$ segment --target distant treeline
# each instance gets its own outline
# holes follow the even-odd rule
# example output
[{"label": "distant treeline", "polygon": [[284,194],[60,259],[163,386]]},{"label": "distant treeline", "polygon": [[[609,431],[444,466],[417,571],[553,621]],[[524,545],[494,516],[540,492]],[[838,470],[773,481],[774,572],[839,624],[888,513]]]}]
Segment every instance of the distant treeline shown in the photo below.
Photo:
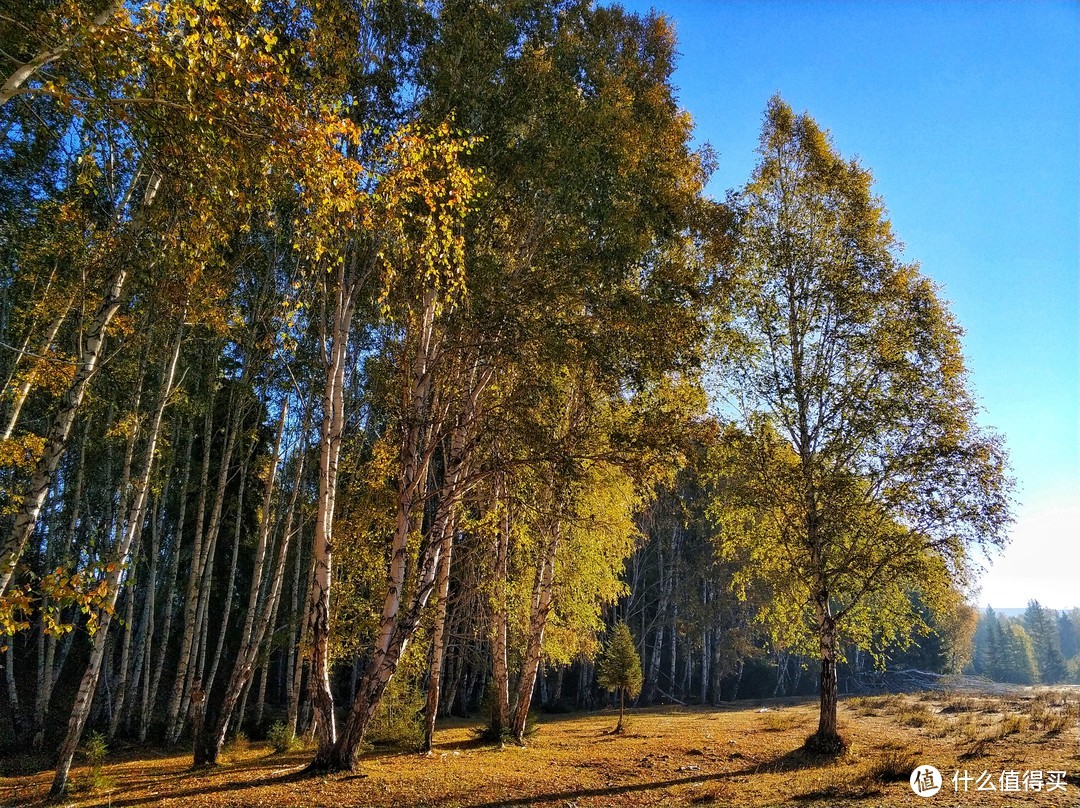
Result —
[{"label": "distant treeline", "polygon": [[1043,608],[1037,600],[1032,600],[1022,615],[1011,617],[999,614],[989,607],[981,616],[974,637],[973,672],[999,682],[1030,684],[1080,683],[1080,607],[1065,612]]}]

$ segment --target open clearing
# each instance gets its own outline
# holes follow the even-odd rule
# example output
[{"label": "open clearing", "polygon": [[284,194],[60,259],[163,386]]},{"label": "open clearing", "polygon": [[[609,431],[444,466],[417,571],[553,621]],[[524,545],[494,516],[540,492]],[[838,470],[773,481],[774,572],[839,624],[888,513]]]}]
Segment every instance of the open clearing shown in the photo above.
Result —
[{"label": "open clearing", "polygon": [[[1028,691],[1009,696],[929,693],[844,699],[840,708],[841,727],[852,748],[835,762],[804,756],[796,750],[816,725],[816,704],[789,700],[713,708],[653,708],[630,712],[629,732],[618,736],[607,734],[617,719],[612,713],[545,717],[527,749],[494,747],[475,740],[474,723],[456,721],[440,727],[434,756],[378,751],[365,756],[357,773],[302,779],[296,776],[311,754],[302,750],[277,756],[261,743],[231,750],[226,764],[209,771],[191,771],[190,756],[142,750],[111,755],[92,790],[86,765],[73,769],[73,791],[65,806],[335,806],[474,808],[533,805],[578,808],[609,806],[794,806],[921,806],[1080,805],[1080,738],[1077,727],[1080,704],[1076,692]],[[16,771],[24,762],[8,761],[0,778],[0,804],[22,806],[43,805],[52,771]],[[945,777],[942,791],[927,800],[914,794],[907,781],[913,766],[935,765]],[[1002,790],[1006,772],[1043,772],[1042,790]],[[953,773],[966,771],[971,778],[967,793],[954,790]],[[1053,770],[1067,772],[1061,788],[1049,788]],[[975,790],[984,771],[997,791]]]}]

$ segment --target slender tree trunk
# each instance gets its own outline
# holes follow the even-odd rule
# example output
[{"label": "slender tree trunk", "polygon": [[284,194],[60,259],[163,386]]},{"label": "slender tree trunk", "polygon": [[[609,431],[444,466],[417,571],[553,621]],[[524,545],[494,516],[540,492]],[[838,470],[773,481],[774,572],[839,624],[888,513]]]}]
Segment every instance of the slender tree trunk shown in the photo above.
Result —
[{"label": "slender tree trunk", "polygon": [[710,631],[704,631],[702,638],[701,664],[700,677],[700,700],[701,704],[708,704],[709,686],[710,678],[709,674],[710,654]]},{"label": "slender tree trunk", "polygon": [[[314,769],[354,769],[367,728],[409,642],[415,633],[434,587],[443,547],[437,530],[431,530],[422,542],[410,596],[407,600],[403,597],[404,566],[398,569],[396,563],[391,565],[391,584],[383,604],[382,627],[390,626],[388,631],[381,630],[348,718],[329,758],[316,758],[312,765]],[[404,559],[413,520],[409,518],[403,528],[399,504],[399,520],[393,553],[396,558]],[[408,608],[400,609],[403,599]],[[426,470],[421,473],[421,481],[426,475]]]},{"label": "slender tree trunk", "polygon": [[498,491],[502,501],[499,528],[495,535],[495,571],[494,578],[495,592],[492,625],[492,657],[494,693],[494,700],[491,718],[491,731],[494,736],[500,737],[510,731],[510,682],[508,656],[508,630],[509,620],[507,591],[509,571],[508,565],[511,516],[509,499],[504,480],[500,480]]},{"label": "slender tree trunk", "polygon": [[192,627],[193,635],[188,661],[188,666],[174,732],[169,740],[175,744],[183,733],[190,697],[193,692],[195,680],[198,679],[201,687],[205,663],[209,617],[209,602],[216,556],[216,546],[223,518],[224,503],[232,457],[240,430],[241,408],[233,401],[232,413],[228,423],[212,510],[207,530],[208,535],[203,538],[204,549],[200,563],[200,573],[194,623]]},{"label": "slender tree trunk", "polygon": [[737,701],[745,666],[743,659],[740,658],[736,664],[736,676],[732,693],[731,701]]},{"label": "slender tree trunk", "polygon": [[279,567],[274,574],[271,593],[270,613],[262,632],[258,662],[248,676],[247,690],[240,706],[241,722],[245,713],[247,696],[255,671],[261,669],[255,713],[255,725],[260,728],[263,726],[267,687],[270,671],[270,659],[276,628],[281,599],[280,592],[283,586],[286,549],[282,554]]},{"label": "slender tree trunk", "polygon": [[[408,643],[414,635],[434,586],[443,548],[438,526],[429,530],[421,542],[408,594],[404,589],[409,562],[409,538],[418,524],[419,508],[428,495],[430,461],[440,442],[449,404],[440,397],[441,390],[434,382],[434,360],[441,347],[436,337],[436,297],[433,289],[425,292],[419,317],[411,331],[415,336],[408,376],[404,379],[402,395],[403,424],[394,536],[391,543],[386,593],[372,653],[347,720],[331,749],[324,748],[321,736],[319,751],[311,765],[312,770],[353,769],[369,723]],[[481,387],[478,383],[470,393],[469,406],[474,406]],[[313,641],[317,660],[319,643]],[[490,379],[490,370],[482,378]],[[448,491],[451,503],[455,495]]]},{"label": "slender tree trunk", "polygon": [[259,651],[271,615],[275,613],[289,545],[288,524],[280,542],[270,590],[259,614],[259,595],[261,589],[272,521],[271,512],[278,463],[287,415],[287,403],[282,409],[271,461],[271,466],[262,503],[260,526],[245,622],[241,632],[241,644],[234,662],[230,679],[209,744],[204,748],[208,758],[200,760],[197,747],[195,765],[216,763],[225,739],[235,706],[241,692],[250,681],[254,663]]},{"label": "slender tree trunk", "polygon": [[[310,677],[310,659],[307,653],[299,653],[299,650],[310,643],[310,617],[309,613],[310,601],[305,599],[304,604],[304,619],[292,633],[295,638],[292,647],[297,649],[287,712],[287,722],[292,730],[294,738],[302,730],[299,726],[302,686],[305,680],[305,674]],[[305,592],[311,592],[315,570],[314,554],[309,561]],[[297,615],[296,599],[297,590],[294,585],[294,604],[292,612],[293,617]],[[294,574],[298,578],[301,558],[298,545],[297,567]]]},{"label": "slender tree trunk", "polygon": [[[34,733],[32,744],[35,751],[40,751],[44,742],[46,721],[55,688],[74,637],[77,632],[73,629],[66,634],[59,656],[56,655],[57,637],[52,634],[46,638],[44,673],[35,701]],[[61,567],[67,569],[72,562],[84,491],[87,431],[84,427],[81,435],[78,462],[76,469],[73,494],[69,500],[71,507],[62,555]],[[72,608],[72,622],[78,623],[78,611]]]},{"label": "slender tree trunk", "polygon": [[[358,752],[372,718],[386,688],[394,674],[401,657],[421,620],[423,612],[434,586],[438,566],[442,552],[442,544],[436,536],[429,536],[421,550],[416,581],[409,606],[401,615],[397,615],[391,631],[382,644],[376,645],[349,715],[329,758],[316,758],[312,765],[313,769],[355,769]],[[384,605],[384,618],[387,613],[388,597]],[[401,603],[400,588],[396,600]]]},{"label": "slender tree trunk", "polygon": [[457,513],[461,486],[466,473],[465,458],[468,425],[473,420],[471,407],[456,423],[452,433],[450,456],[443,494],[435,519],[435,530],[439,532],[439,541],[442,546],[436,576],[437,603],[433,634],[432,658],[429,673],[426,706],[425,737],[425,751],[432,751],[434,729],[438,711],[445,650],[450,575],[453,547],[453,539],[457,524]]},{"label": "slender tree trunk", "polygon": [[80,359],[73,379],[49,428],[42,455],[26,488],[11,531],[0,549],[0,592],[5,591],[12,579],[16,565],[35,527],[48,491],[51,487],[61,458],[66,448],[69,434],[90,382],[97,370],[103,350],[107,328],[120,307],[123,288],[127,274],[126,269],[120,269],[114,275],[84,337]]},{"label": "slender tree trunk", "polygon": [[669,545],[662,543],[658,550],[658,563],[660,579],[660,587],[656,619],[657,625],[653,647],[650,658],[648,677],[648,695],[645,702],[651,703],[655,701],[658,688],[665,632],[670,638],[670,654],[668,674],[669,688],[674,696],[675,682],[676,637],[674,632],[675,616],[675,608],[671,598],[676,586],[676,567],[678,563],[681,540],[681,527],[677,522],[673,528]]},{"label": "slender tree trunk", "polygon": [[22,723],[20,719],[20,705],[14,669],[14,637],[9,635],[0,639],[0,644],[7,649],[4,653],[5,659],[5,678],[11,717],[13,735],[17,740],[22,734]]},{"label": "slender tree trunk", "polygon": [[[182,604],[184,612],[183,629],[175,674],[166,714],[165,742],[173,743],[176,736],[182,700],[184,695],[195,635],[198,603],[198,588],[202,573],[202,551],[205,517],[209,486],[209,475],[213,437],[212,400],[206,412],[203,429],[203,454],[201,466],[193,546],[185,595]],[[177,539],[178,552],[180,545],[180,535]]]},{"label": "slender tree trunk", "polygon": [[452,540],[446,542],[438,569],[436,586],[438,591],[433,636],[432,656],[429,668],[426,699],[424,751],[431,752],[433,748],[433,739],[440,698],[444,658],[447,610],[447,600],[449,592],[449,572]]},{"label": "slender tree trunk", "polygon": [[668,672],[668,678],[669,686],[671,690],[670,694],[674,699],[678,682],[676,680],[678,653],[678,640],[676,618],[677,620],[677,608],[673,605],[671,609],[671,615],[668,630],[670,650],[670,654]]},{"label": "slender tree trunk", "polygon": [[[0,440],[6,440],[10,438],[18,421],[23,406],[29,395],[36,374],[30,373],[25,376],[16,388],[7,422],[2,434],[0,434]],[[51,323],[46,336],[38,353],[45,355],[53,343],[74,301],[74,297],[71,297]],[[16,358],[16,363],[24,352],[23,350]]]},{"label": "slender tree trunk", "polygon": [[[57,637],[53,635],[46,637],[44,675],[40,684],[35,702],[34,733],[32,744],[34,751],[40,751],[44,742],[46,721],[56,685],[76,631],[67,632],[58,660],[56,656]],[[80,440],[79,457],[75,475],[74,490],[70,499],[71,509],[64,545],[61,556],[61,565],[65,570],[71,562],[81,513],[85,476],[87,431],[84,427]],[[74,610],[72,621],[77,622],[78,612]]]},{"label": "slender tree trunk", "polygon": [[710,667],[711,679],[711,703],[715,706],[719,706],[722,700],[721,683],[725,672],[722,664],[722,651],[723,643],[719,636],[721,632],[719,629],[713,629],[711,646],[712,662]]},{"label": "slender tree trunk", "polygon": [[[446,636],[447,606],[454,532],[456,528],[455,514],[450,514],[445,520],[441,539],[443,546],[436,576],[437,602],[433,633],[432,657],[429,672],[426,705],[424,750],[430,752],[433,748],[433,737],[439,704]],[[456,504],[448,507],[456,508]]]},{"label": "slender tree trunk", "polygon": [[[358,750],[378,703],[419,620],[418,608],[422,609],[433,587],[441,545],[437,537],[428,535],[423,542],[408,615],[401,618],[402,602],[410,603],[403,592],[409,557],[408,541],[416,520],[416,508],[425,498],[430,458],[439,434],[438,411],[433,404],[433,372],[431,364],[434,347],[435,295],[430,289],[425,295],[407,380],[403,392],[403,411],[407,413],[402,436],[395,528],[391,544],[387,588],[371,658],[343,731],[336,740],[320,727],[318,752],[311,765],[313,770],[354,769]],[[321,613],[328,613],[329,573],[328,565],[324,574],[317,571],[312,600],[313,697],[320,726],[326,715],[332,722],[332,714],[317,702],[321,699],[332,708],[325,668],[328,628],[319,624]],[[328,535],[329,525],[316,524],[316,558],[329,554],[320,548],[320,528]],[[339,428],[335,436],[332,472],[336,481],[337,444],[340,440]],[[315,597],[316,593],[327,601],[325,608]],[[324,425],[324,446],[330,442]],[[326,576],[326,586],[318,582],[321,576]],[[323,477],[329,477],[329,469],[323,468]]]},{"label": "slender tree trunk", "polygon": [[243,722],[246,709],[247,700],[255,672],[259,672],[259,683],[256,700],[254,723],[255,727],[261,730],[264,724],[264,719],[267,689],[270,672],[270,660],[280,599],[273,606],[258,661],[250,676],[245,694],[241,701],[240,712],[240,722]]},{"label": "slender tree trunk", "polygon": [[[20,64],[8,76],[0,87],[0,107],[21,92],[23,86],[33,75],[64,55],[76,44],[71,38],[66,38],[58,46],[42,48],[31,60]],[[87,33],[91,33],[111,20],[123,6],[121,0],[111,0],[99,14],[95,16],[88,26]]]},{"label": "slender tree trunk", "polygon": [[693,664],[694,660],[690,650],[688,641],[683,643],[686,651],[684,655],[683,682],[681,690],[681,695],[684,700],[688,700],[692,695]]},{"label": "slender tree trunk", "polygon": [[[234,732],[240,732],[244,726],[247,714],[249,697],[251,692],[254,676],[260,672],[260,668],[256,666],[242,689],[238,708],[234,712],[234,719],[232,722],[232,728]],[[265,697],[266,669],[262,667],[262,675],[260,676],[259,695],[256,699]],[[256,725],[261,727],[262,714],[260,709],[259,719]]]},{"label": "slender tree trunk", "polygon": [[168,471],[162,493],[151,509],[149,520],[151,531],[151,543],[147,578],[136,638],[130,688],[133,695],[129,702],[130,706],[126,712],[126,729],[130,732],[133,713],[145,703],[148,693],[150,673],[148,648],[152,643],[154,631],[159,559],[161,544],[162,522],[164,515],[164,501],[167,497],[172,473]]},{"label": "slender tree trunk", "polygon": [[126,688],[133,625],[135,585],[135,574],[138,564],[138,553],[141,525],[134,525],[124,520],[130,516],[129,511],[132,467],[134,462],[135,448],[140,432],[140,413],[142,392],[145,380],[146,356],[144,353],[140,363],[139,378],[132,407],[133,425],[127,439],[119,489],[117,496],[118,507],[116,511],[113,547],[121,547],[127,531],[132,532],[131,553],[131,562],[121,581],[121,588],[125,595],[125,615],[122,621],[123,631],[118,678],[115,683],[110,681],[110,695],[115,688],[118,699],[110,699],[108,719],[108,735],[111,740],[117,726]]},{"label": "slender tree trunk", "polygon": [[516,702],[512,717],[511,734],[516,743],[524,745],[526,724],[541,659],[543,638],[553,598],[554,568],[561,535],[560,517],[556,514],[534,583],[528,641],[518,687]]},{"label": "slender tree trunk", "polygon": [[589,661],[581,662],[578,678],[575,706],[580,709],[591,709],[593,701],[592,696],[593,666]]},{"label": "slender tree trunk", "polygon": [[136,531],[136,536],[131,545],[131,562],[124,583],[126,588],[125,601],[124,622],[117,682],[115,688],[115,695],[109,722],[108,735],[110,740],[114,737],[121,720],[129,681],[131,650],[134,632],[134,618],[138,580],[135,574],[137,566],[141,531],[130,525],[129,530]]},{"label": "slender tree trunk", "polygon": [[182,546],[189,488],[189,480],[194,439],[194,431],[192,423],[188,428],[188,436],[183,467],[177,522],[173,536],[172,549],[167,580],[167,588],[163,603],[163,619],[162,636],[148,693],[144,701],[140,718],[139,735],[140,743],[145,741],[157,698],[174,619],[174,604]]},{"label": "slender tree trunk", "polygon": [[[299,600],[299,573],[301,569],[303,522],[294,527],[307,455],[303,439],[297,445],[296,468],[279,544],[277,562],[271,586],[272,602],[269,621],[265,627],[261,665],[263,673],[260,682],[259,694],[256,710],[256,724],[262,727],[270,656],[278,618],[290,550],[296,546],[292,586],[292,603],[289,613],[289,643],[286,667],[288,695],[291,699],[292,663],[298,651],[299,639],[296,633],[300,622],[297,615]],[[306,436],[310,422],[305,418],[300,434]],[[295,711],[289,724],[291,734],[295,737]]]},{"label": "slender tree trunk", "polygon": [[651,704],[655,702],[658,688],[663,642],[666,626],[666,616],[669,606],[670,582],[670,574],[665,568],[663,548],[658,548],[658,573],[660,577],[659,597],[657,603],[656,627],[646,675],[647,685],[644,691],[646,703]]},{"label": "slender tree trunk", "polygon": [[[263,724],[267,685],[270,672],[270,659],[277,623],[290,547],[294,536],[302,533],[302,525],[294,531],[293,526],[297,500],[301,486],[306,451],[300,446],[297,462],[296,476],[286,512],[268,595],[269,618],[256,623],[254,640],[257,652],[261,644],[261,655],[256,669],[261,669],[255,719],[256,726],[261,728]],[[246,706],[247,692],[240,709],[242,722]],[[298,570],[300,562],[300,554],[298,548],[296,564]],[[248,692],[253,673],[248,673]],[[304,434],[307,425],[305,421]]]},{"label": "slender tree trunk", "polygon": [[[220,744],[216,739],[216,731],[205,722],[209,708],[209,700],[224,651],[231,614],[236,581],[242,526],[243,505],[251,455],[250,451],[241,464],[239,488],[235,502],[233,542],[226,594],[222,611],[219,616],[218,637],[209,672],[200,684],[207,702],[203,709],[203,715],[195,733],[193,743],[195,766],[216,764],[224,741],[235,700],[235,696],[228,706],[229,714],[225,719]],[[257,577],[253,575],[252,588],[257,600],[262,572],[262,559],[258,561]],[[204,649],[209,641],[208,631],[204,629]],[[265,542],[261,547],[261,552],[265,556]],[[204,618],[209,621],[209,606]]]},{"label": "slender tree trunk", "polygon": [[[45,616],[50,607],[50,601],[47,595],[43,595],[39,608],[36,636],[36,668],[32,746],[35,750],[39,750],[43,742],[43,732],[47,710],[47,704],[51,694],[52,668],[56,642],[56,637],[50,634],[47,636]],[[55,550],[54,531],[51,529],[46,532],[44,554],[44,569],[50,572],[53,568]]]},{"label": "slender tree trunk", "polygon": [[107,595],[106,605],[101,611],[89,663],[80,684],[64,741],[61,747],[56,773],[50,793],[56,799],[65,793],[70,766],[90,711],[92,697],[97,685],[113,610],[118,596],[121,575],[137,531],[142,524],[158,438],[165,409],[171,394],[182,342],[182,324],[178,330],[172,356],[167,366],[152,426],[148,432],[143,472],[135,485],[135,491],[122,541],[116,549],[116,559],[106,573],[105,579]]},{"label": "slender tree trunk", "polygon": [[40,675],[35,699],[34,722],[34,733],[32,744],[34,751],[41,751],[44,740],[44,730],[53,691],[53,681],[55,661],[56,637],[51,634],[44,639],[44,657],[41,663]]},{"label": "slender tree trunk", "polygon": [[549,703],[548,675],[549,671],[546,664],[541,660],[537,675],[540,701],[540,708],[546,707]]},{"label": "slender tree trunk", "polygon": [[[445,695],[440,695],[440,714],[445,716],[453,714],[454,707],[460,690],[463,673],[463,660],[464,654],[460,648],[453,654],[448,653],[451,649],[447,647],[448,661],[444,665],[447,669],[445,680]],[[454,620],[454,629],[449,633],[453,636],[459,636],[462,620],[455,609]],[[463,709],[458,712],[463,713]]]},{"label": "slender tree trunk", "polygon": [[353,313],[355,287],[346,283],[344,264],[339,271],[331,322],[325,324],[322,345],[326,374],[323,395],[323,417],[321,431],[317,511],[313,547],[313,578],[308,600],[308,631],[311,641],[311,670],[309,678],[309,688],[317,724],[318,749],[317,759],[329,759],[337,739],[329,666],[330,602],[332,575],[332,543],[339,456],[344,425],[344,384],[349,335]]},{"label": "slender tree trunk", "polygon": [[306,624],[306,620],[299,620],[299,588],[302,557],[300,543],[297,542],[296,558],[294,564],[291,594],[292,600],[288,622],[289,640],[286,653],[285,668],[287,703],[286,724],[291,734],[295,738],[299,688],[297,683],[301,675],[302,654],[300,652],[303,640],[302,627]]},{"label": "slender tree trunk", "polygon": [[559,705],[562,701],[565,672],[567,666],[564,664],[557,664],[556,669],[555,682],[551,696],[551,705]]},{"label": "slender tree trunk", "polygon": [[[236,578],[242,529],[243,504],[250,461],[250,454],[240,469],[240,481],[234,517],[234,535],[227,589],[219,626],[217,643],[209,674],[204,678],[203,689],[208,695],[212,690],[223,652],[232,610],[232,606],[236,585]],[[260,578],[255,580],[253,587],[257,599],[262,570],[259,568]],[[262,551],[265,555],[265,544]]]}]

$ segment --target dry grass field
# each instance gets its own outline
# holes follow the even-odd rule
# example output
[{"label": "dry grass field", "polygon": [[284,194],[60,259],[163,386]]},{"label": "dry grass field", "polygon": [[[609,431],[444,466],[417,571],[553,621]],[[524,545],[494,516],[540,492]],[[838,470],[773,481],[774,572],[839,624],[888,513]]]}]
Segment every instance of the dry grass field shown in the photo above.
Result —
[{"label": "dry grass field", "polygon": [[[445,724],[437,734],[437,752],[430,756],[375,751],[363,758],[359,772],[315,778],[297,777],[310,755],[302,750],[277,756],[260,744],[234,746],[225,765],[209,771],[190,771],[190,756],[150,752],[114,753],[94,778],[85,765],[72,771],[74,787],[66,806],[280,806],[492,808],[496,806],[548,806],[552,808],[599,808],[603,806],[964,806],[1080,806],[1080,692],[1027,690],[1006,696],[935,693],[848,698],[841,703],[840,723],[851,750],[837,761],[807,757],[797,750],[816,724],[816,704],[786,701],[721,708],[653,708],[632,712],[626,735],[607,734],[617,719],[610,713],[553,717],[543,720],[528,748],[498,748],[476,741],[472,723]],[[43,805],[51,771],[16,771],[20,761],[7,761],[0,780],[0,805]],[[941,791],[929,799],[915,795],[907,782],[913,767],[934,764],[945,777]],[[963,772],[971,778],[964,793]],[[958,772],[958,791],[951,778]]]}]

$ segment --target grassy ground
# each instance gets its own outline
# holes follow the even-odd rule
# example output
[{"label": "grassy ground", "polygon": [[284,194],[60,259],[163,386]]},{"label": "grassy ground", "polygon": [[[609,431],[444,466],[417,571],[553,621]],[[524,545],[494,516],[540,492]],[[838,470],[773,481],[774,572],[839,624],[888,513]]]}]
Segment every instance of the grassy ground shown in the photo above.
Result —
[{"label": "grassy ground", "polygon": [[[359,772],[308,779],[296,776],[311,754],[302,750],[277,756],[258,743],[233,749],[226,764],[210,771],[191,772],[189,756],[142,751],[137,755],[114,754],[97,773],[75,768],[69,806],[334,806],[477,808],[532,805],[571,808],[590,806],[919,806],[1080,805],[1080,693],[1031,690],[1011,696],[924,694],[845,699],[840,705],[840,725],[851,750],[837,761],[809,758],[797,751],[816,724],[816,703],[777,702],[718,709],[655,708],[631,712],[627,734],[608,735],[616,720],[613,714],[560,716],[544,720],[527,748],[498,748],[476,742],[471,725],[461,722],[441,727],[434,756],[377,752],[364,756]],[[0,805],[42,805],[52,772],[39,771],[0,778]],[[1001,773],[1032,771],[1068,771],[1063,790],[1001,792]],[[944,788],[932,799],[917,797],[907,783],[913,767],[934,764],[944,774]],[[970,773],[969,793],[953,791],[953,771]],[[999,791],[976,791],[976,778],[985,771]]]}]

